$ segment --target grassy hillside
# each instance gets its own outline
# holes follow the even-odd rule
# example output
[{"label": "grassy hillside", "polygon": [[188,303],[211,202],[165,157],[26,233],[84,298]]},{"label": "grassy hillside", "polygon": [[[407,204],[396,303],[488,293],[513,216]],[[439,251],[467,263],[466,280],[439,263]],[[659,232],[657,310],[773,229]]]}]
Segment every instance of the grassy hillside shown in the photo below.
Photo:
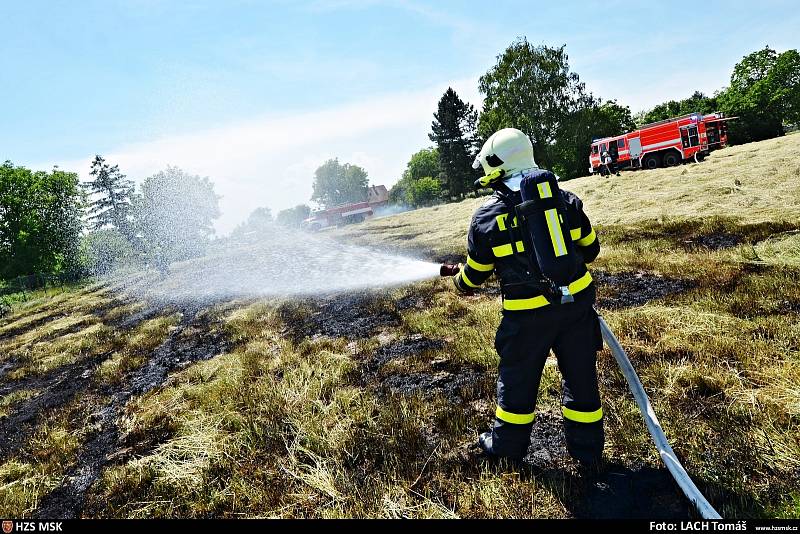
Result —
[{"label": "grassy hillside", "polygon": [[[500,313],[496,281],[478,295],[460,299],[444,280],[433,280],[399,288],[304,299],[158,303],[144,301],[112,285],[95,284],[20,304],[0,324],[0,509],[8,516],[150,516],[615,517],[688,517],[691,513],[662,466],[624,382],[607,350],[600,354],[601,387],[606,418],[608,470],[594,477],[581,476],[568,458],[560,429],[560,383],[556,365],[546,365],[531,448],[523,466],[476,459],[474,440],[492,420],[496,358],[492,344]],[[604,247],[592,270],[600,286],[599,308],[628,350],[674,448],[706,496],[727,517],[800,517],[800,290],[797,235],[800,228],[800,160],[800,135],[719,151],[702,164],[564,183],[582,197]],[[384,218],[333,232],[334,238],[436,258],[463,258],[467,222],[479,199]]]},{"label": "grassy hillside", "polygon": [[[600,225],[638,225],[687,218],[691,219],[719,217],[732,219],[743,224],[800,221],[800,156],[800,135],[789,136],[715,151],[702,163],[649,171],[623,172],[621,177],[587,177],[564,182],[563,187],[577,194],[583,201],[594,223]],[[334,233],[366,243],[390,244],[397,247],[440,253],[463,254],[465,223],[483,199],[467,199],[459,203],[422,209],[339,229]]]}]

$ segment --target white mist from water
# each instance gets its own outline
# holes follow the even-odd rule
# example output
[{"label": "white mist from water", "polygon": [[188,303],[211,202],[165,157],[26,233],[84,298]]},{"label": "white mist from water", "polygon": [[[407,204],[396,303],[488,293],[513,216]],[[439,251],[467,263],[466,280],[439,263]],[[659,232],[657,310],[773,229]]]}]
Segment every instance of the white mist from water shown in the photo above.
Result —
[{"label": "white mist from water", "polygon": [[204,257],[173,264],[168,275],[161,277],[157,275],[147,276],[130,289],[158,300],[210,300],[264,296],[319,295],[370,288],[387,288],[438,276],[439,268],[437,264],[382,252],[374,249],[338,242],[332,239],[274,225],[269,230],[251,238],[252,243],[223,245]]}]

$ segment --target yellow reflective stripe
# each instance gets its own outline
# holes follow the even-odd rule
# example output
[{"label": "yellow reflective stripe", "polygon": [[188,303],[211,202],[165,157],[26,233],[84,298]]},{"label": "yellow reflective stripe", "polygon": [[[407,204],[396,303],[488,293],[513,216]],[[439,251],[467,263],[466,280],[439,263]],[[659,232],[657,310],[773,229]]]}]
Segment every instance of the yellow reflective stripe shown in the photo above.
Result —
[{"label": "yellow reflective stripe", "polygon": [[591,412],[583,412],[570,409],[562,405],[562,412],[564,417],[572,421],[583,423],[593,423],[601,420],[603,416],[602,408]]},{"label": "yellow reflective stripe", "polygon": [[[540,296],[524,299],[505,299],[503,302],[504,309],[511,311],[517,311],[535,309],[550,304],[544,296]],[[591,275],[588,271],[583,276],[569,284],[568,288],[571,294],[575,294],[585,289],[593,282]]]},{"label": "yellow reflective stripe", "polygon": [[[502,257],[511,255],[514,253],[511,244],[507,244],[491,248],[493,252],[496,257]],[[516,244],[517,250],[520,252],[524,252],[524,245],[522,241],[517,241]]]},{"label": "yellow reflective stripe", "polygon": [[468,286],[474,288],[478,288],[479,286],[470,281],[466,275],[465,271],[462,267],[461,272],[461,277],[463,282]]},{"label": "yellow reflective stripe", "polygon": [[468,254],[467,259],[467,264],[472,268],[478,271],[487,272],[491,272],[494,268],[494,264],[484,264],[474,261]]},{"label": "yellow reflective stripe", "polygon": [[526,424],[532,423],[535,417],[535,413],[523,414],[516,414],[508,412],[503,409],[498,405],[496,409],[496,417],[501,420],[508,423],[521,425]]},{"label": "yellow reflective stripe", "polygon": [[537,184],[539,193],[541,199],[549,198],[552,197],[552,194],[549,182],[542,182]]},{"label": "yellow reflective stripe", "polygon": [[553,245],[555,256],[559,257],[567,254],[562,231],[558,218],[558,213],[556,209],[550,209],[545,211],[546,218],[551,241]]},{"label": "yellow reflective stripe", "polygon": [[[509,214],[501,214],[496,217],[499,230],[503,231],[507,230],[506,221]],[[516,229],[517,225],[517,218],[515,215],[512,219],[511,227]]]},{"label": "yellow reflective stripe", "polygon": [[573,241],[578,241],[581,237],[581,228],[576,228],[578,229],[572,229],[570,230],[571,238]]},{"label": "yellow reflective stripe", "polygon": [[591,232],[588,235],[577,241],[577,244],[581,246],[586,246],[590,245],[594,242],[596,238],[596,234],[594,229],[592,228]]},{"label": "yellow reflective stripe", "polygon": [[570,293],[574,294],[580,292],[591,284],[593,280],[590,273],[587,271],[582,277],[572,282],[568,286]]},{"label": "yellow reflective stripe", "polygon": [[548,305],[549,303],[545,297],[540,295],[536,297],[524,299],[505,299],[503,302],[503,306],[505,310],[514,311],[528,310],[542,307]]}]

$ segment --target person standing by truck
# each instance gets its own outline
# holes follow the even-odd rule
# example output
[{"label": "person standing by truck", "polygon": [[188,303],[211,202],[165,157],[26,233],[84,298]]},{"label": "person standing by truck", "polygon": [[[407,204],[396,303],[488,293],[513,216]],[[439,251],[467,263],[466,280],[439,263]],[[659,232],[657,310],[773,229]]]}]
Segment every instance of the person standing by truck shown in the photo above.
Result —
[{"label": "person standing by truck", "polygon": [[619,170],[617,169],[611,156],[608,151],[604,151],[602,155],[601,161],[605,170],[605,174],[603,175],[609,176],[614,173],[618,176],[620,176]]}]

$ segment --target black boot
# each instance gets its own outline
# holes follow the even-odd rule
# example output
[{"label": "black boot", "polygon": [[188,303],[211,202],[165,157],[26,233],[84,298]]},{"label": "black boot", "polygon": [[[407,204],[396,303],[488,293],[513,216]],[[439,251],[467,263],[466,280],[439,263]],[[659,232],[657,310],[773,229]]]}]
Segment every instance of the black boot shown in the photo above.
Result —
[{"label": "black boot", "polygon": [[485,455],[489,457],[497,457],[492,448],[492,433],[490,430],[489,432],[485,432],[479,435],[478,442],[479,446]]}]

